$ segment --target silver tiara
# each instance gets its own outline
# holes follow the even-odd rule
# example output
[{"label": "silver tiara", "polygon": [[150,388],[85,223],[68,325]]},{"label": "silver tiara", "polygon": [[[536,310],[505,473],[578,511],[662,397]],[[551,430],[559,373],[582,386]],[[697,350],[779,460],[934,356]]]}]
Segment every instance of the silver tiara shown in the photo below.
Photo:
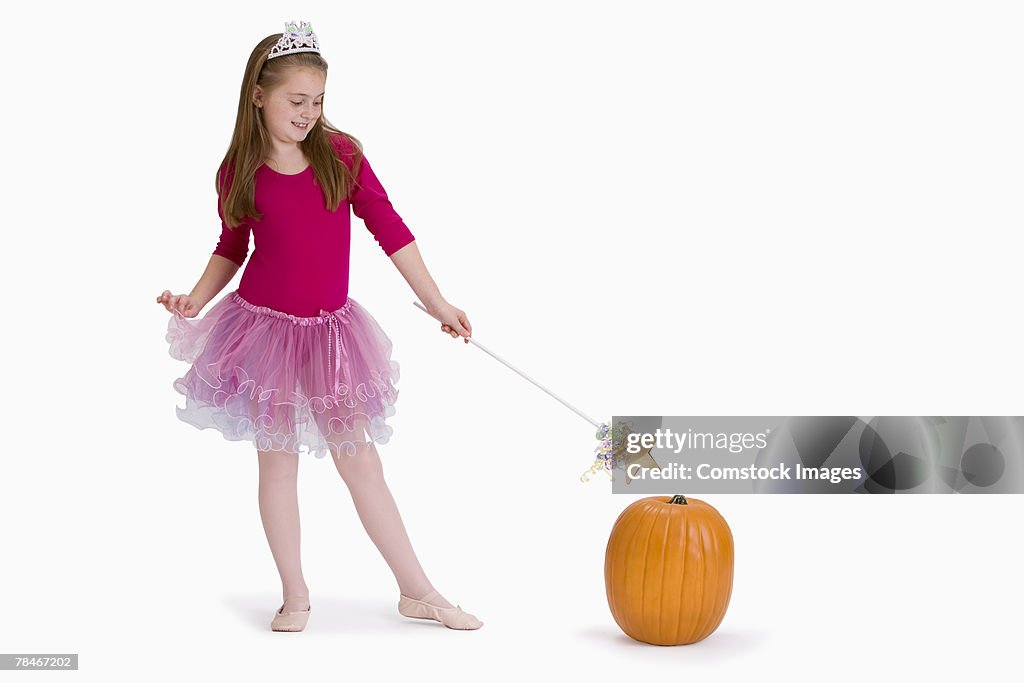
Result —
[{"label": "silver tiara", "polygon": [[267,60],[287,54],[302,52],[313,52],[320,53],[319,45],[317,37],[313,30],[310,22],[303,21],[298,24],[294,21],[285,23],[285,31],[269,53]]}]

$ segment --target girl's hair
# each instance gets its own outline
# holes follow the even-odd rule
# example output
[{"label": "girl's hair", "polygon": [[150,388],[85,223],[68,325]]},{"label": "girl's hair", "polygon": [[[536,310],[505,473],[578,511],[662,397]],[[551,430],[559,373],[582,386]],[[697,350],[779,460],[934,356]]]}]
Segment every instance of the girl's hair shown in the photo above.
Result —
[{"label": "girl's hair", "polygon": [[[225,224],[232,229],[248,217],[258,221],[263,216],[256,211],[254,196],[255,173],[271,149],[270,135],[263,121],[261,110],[252,102],[257,84],[267,93],[279,86],[292,68],[307,67],[321,70],[326,78],[328,64],[319,53],[303,52],[284,55],[268,61],[267,56],[282,34],[278,33],[265,38],[254,48],[247,63],[240,91],[236,121],[231,143],[218,171],[215,184]],[[335,212],[343,198],[347,198],[358,173],[358,165],[362,158],[362,144],[354,137],[341,131],[329,122],[321,109],[321,114],[304,139],[297,144],[308,159],[324,195],[326,208]],[[351,167],[339,159],[339,155],[352,156]],[[330,135],[341,136],[338,145],[330,139]]]}]

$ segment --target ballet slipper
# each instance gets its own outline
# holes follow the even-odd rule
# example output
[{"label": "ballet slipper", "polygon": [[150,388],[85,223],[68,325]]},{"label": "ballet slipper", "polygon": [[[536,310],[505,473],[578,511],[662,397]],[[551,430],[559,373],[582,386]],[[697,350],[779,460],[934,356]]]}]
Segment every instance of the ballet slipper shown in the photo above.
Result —
[{"label": "ballet slipper", "polygon": [[458,606],[451,608],[442,608],[429,604],[429,600],[437,596],[438,592],[434,589],[420,600],[401,594],[398,606],[399,613],[406,617],[436,620],[451,629],[460,630],[474,630],[480,628],[484,623],[473,615],[465,612]]},{"label": "ballet slipper", "polygon": [[[288,632],[297,632],[302,631],[305,627],[309,617],[311,609],[311,605],[304,610],[300,611],[295,611],[283,612],[284,606],[284,602],[276,613],[271,625],[273,631]],[[307,597],[305,596],[292,596],[295,597]]]}]

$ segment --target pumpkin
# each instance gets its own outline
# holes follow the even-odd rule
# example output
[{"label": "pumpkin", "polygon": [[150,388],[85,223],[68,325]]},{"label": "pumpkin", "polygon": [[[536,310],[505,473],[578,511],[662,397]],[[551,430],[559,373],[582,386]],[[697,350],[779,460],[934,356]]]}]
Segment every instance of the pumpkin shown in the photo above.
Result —
[{"label": "pumpkin", "polygon": [[608,604],[615,622],[632,639],[656,645],[677,645],[698,642],[714,632],[723,619],[731,597],[734,571],[734,549],[732,533],[724,518],[713,506],[699,499],[677,495],[647,497],[636,501],[623,510],[614,524],[607,544],[605,560],[605,581]]}]

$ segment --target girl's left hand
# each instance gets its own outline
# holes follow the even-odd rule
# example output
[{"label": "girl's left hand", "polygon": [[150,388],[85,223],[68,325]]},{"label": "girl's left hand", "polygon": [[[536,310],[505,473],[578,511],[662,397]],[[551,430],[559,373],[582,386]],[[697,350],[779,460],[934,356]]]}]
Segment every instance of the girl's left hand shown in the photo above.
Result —
[{"label": "girl's left hand", "polygon": [[443,323],[441,327],[442,332],[450,334],[454,338],[464,336],[464,342],[468,344],[472,332],[472,328],[464,311],[445,302],[437,307],[433,312],[436,318],[440,319]]}]

